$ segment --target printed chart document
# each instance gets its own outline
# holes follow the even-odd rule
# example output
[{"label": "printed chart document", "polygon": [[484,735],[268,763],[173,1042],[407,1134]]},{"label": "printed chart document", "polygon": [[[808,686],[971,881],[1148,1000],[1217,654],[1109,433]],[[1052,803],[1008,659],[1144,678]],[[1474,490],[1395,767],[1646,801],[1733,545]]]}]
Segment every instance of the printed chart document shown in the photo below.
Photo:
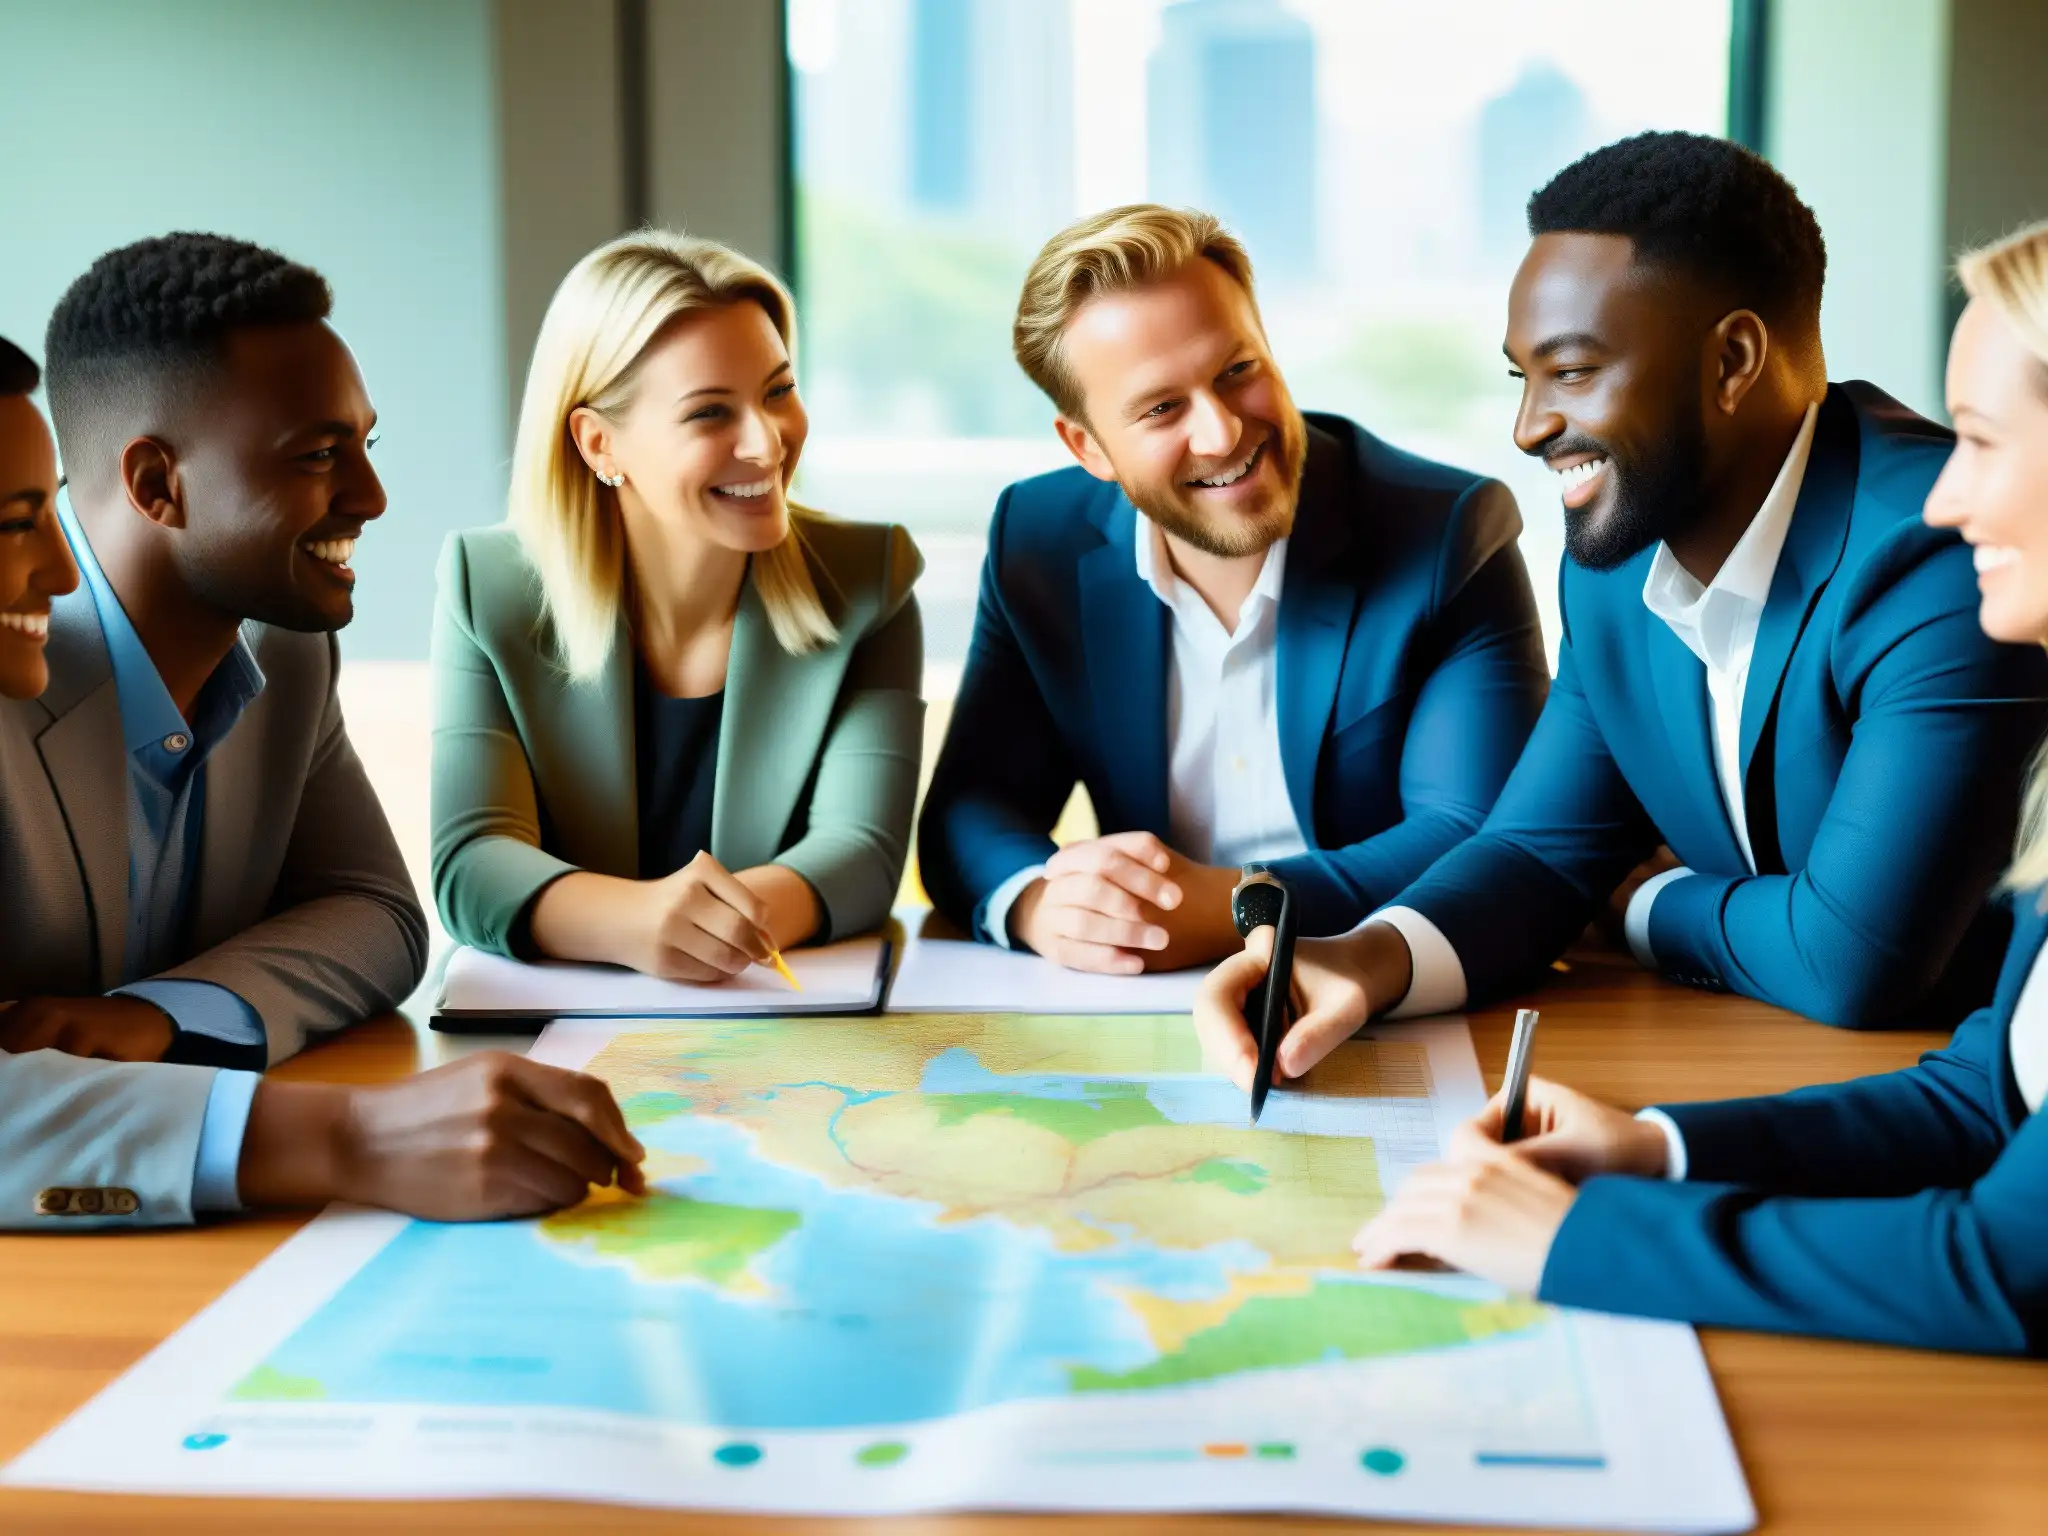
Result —
[{"label": "printed chart document", "polygon": [[449,1226],[354,1211],[325,1215],[4,1474],[10,1483],[75,1489],[335,1497],[536,1496],[759,1512],[884,1515],[953,1508],[1252,1510],[1702,1532],[1748,1530],[1754,1513],[1694,1334],[1684,1327],[1559,1311],[1457,1276],[1360,1274],[1348,1247],[1354,1231],[1483,1097],[1468,1031],[1456,1020],[1380,1026],[1337,1051],[1305,1084],[1278,1090],[1255,1129],[1243,1094],[1205,1073],[1185,1018],[922,1015],[833,1022],[557,1023],[534,1054],[608,1079],[650,1152],[648,1199],[604,1195],[543,1221]]},{"label": "printed chart document", "polygon": [[798,992],[772,968],[756,965],[718,985],[699,985],[663,980],[619,967],[554,961],[522,962],[463,946],[451,954],[435,1014],[436,1027],[455,1030],[492,1028],[511,1021],[582,1017],[690,1018],[866,1012],[880,1006],[890,948],[884,940],[870,936],[812,949],[786,951],[784,959],[803,986]]},{"label": "printed chart document", "polygon": [[888,997],[890,1012],[1011,1012],[1041,1014],[1128,1014],[1191,1013],[1207,968],[1132,976],[1115,976],[1072,971],[1031,953],[952,937],[925,937],[912,929]]}]

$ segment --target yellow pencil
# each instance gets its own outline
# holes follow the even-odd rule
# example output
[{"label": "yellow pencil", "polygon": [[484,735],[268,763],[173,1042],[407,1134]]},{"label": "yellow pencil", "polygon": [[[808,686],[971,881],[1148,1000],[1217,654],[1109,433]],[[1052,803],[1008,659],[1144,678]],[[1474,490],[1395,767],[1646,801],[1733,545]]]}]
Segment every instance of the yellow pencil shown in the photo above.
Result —
[{"label": "yellow pencil", "polygon": [[802,991],[802,985],[785,961],[779,950],[771,948],[769,956],[769,964],[786,980],[793,990]]}]

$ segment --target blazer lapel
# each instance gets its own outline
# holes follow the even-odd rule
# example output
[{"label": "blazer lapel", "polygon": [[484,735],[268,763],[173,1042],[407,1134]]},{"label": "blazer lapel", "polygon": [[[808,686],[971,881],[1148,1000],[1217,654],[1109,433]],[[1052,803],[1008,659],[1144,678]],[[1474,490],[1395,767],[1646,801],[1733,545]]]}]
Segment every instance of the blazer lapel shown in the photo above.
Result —
[{"label": "blazer lapel", "polygon": [[1858,462],[1858,426],[1853,406],[1839,389],[1831,386],[1818,417],[1807,469],[1756,638],[1743,701],[1739,760],[1746,785],[1759,737],[1780,690],[1790,656],[1824,586],[1841,561],[1855,492]]},{"label": "blazer lapel", "polygon": [[112,669],[88,586],[54,601],[46,654],[52,682],[42,701],[53,718],[35,741],[65,823],[81,875],[81,895],[91,915],[96,951],[94,959],[102,990],[118,985],[125,962],[128,913],[127,759]]},{"label": "blazer lapel", "polygon": [[1170,616],[1165,606],[1136,573],[1137,511],[1120,493],[1104,527],[1105,543],[1078,561],[1082,638],[1091,698],[1106,779],[1121,803],[1098,808],[1105,832],[1122,824],[1169,837],[1166,676]]},{"label": "blazer lapel", "polygon": [[[260,693],[208,756],[203,768],[204,807],[199,864],[192,897],[189,931],[196,949],[207,949],[235,933],[249,921],[240,905],[250,891],[270,885],[252,878],[248,866],[260,833],[254,821],[264,810],[266,732],[263,726],[269,700]],[[252,622],[244,624],[240,636],[253,655],[258,653],[262,627]]]},{"label": "blazer lapel", "polygon": [[2019,1000],[2033,972],[2043,944],[2048,941],[2048,914],[2040,906],[2045,893],[2037,890],[2019,890],[2009,895],[2015,924],[1991,1005],[1996,1025],[1996,1061],[1990,1064],[1996,1105],[2009,1133],[2030,1117],[2014,1074],[2011,1035]]},{"label": "blazer lapel", "polygon": [[[1747,868],[1736,840],[1716,770],[1709,723],[1709,704],[1704,666],[1696,655],[1659,619],[1637,604],[1645,626],[1653,684],[1679,777],[1696,812],[1695,834],[1709,842],[1721,869],[1731,872]],[[1673,850],[1689,861],[1701,861],[1702,850],[1696,846]]]},{"label": "blazer lapel", "polygon": [[730,870],[770,863],[777,854],[827,733],[853,645],[850,636],[834,647],[800,656],[785,651],[775,637],[769,617],[750,575],[742,590],[731,643],[716,769],[711,854]]},{"label": "blazer lapel", "polygon": [[622,618],[603,673],[588,682],[577,683],[560,674],[548,680],[555,702],[555,718],[538,724],[534,733],[546,732],[548,744],[529,743],[529,754],[544,749],[570,787],[567,794],[549,793],[543,802],[569,859],[593,871],[628,879],[638,877],[638,814],[633,681],[635,650],[629,626]]},{"label": "blazer lapel", "polygon": [[1277,618],[1275,686],[1282,764],[1290,802],[1306,843],[1317,847],[1315,793],[1318,766],[1359,601],[1359,588],[1346,578],[1352,533],[1343,509],[1350,489],[1339,445],[1319,433],[1311,433],[1312,454],[1306,470]]}]

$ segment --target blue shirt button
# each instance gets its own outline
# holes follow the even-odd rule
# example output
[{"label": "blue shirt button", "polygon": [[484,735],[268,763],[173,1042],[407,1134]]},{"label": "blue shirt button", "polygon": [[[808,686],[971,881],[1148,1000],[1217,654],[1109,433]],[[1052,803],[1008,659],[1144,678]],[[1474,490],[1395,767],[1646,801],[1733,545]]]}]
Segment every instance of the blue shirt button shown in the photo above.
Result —
[{"label": "blue shirt button", "polygon": [[162,745],[164,749],[172,753],[181,753],[187,749],[191,743],[190,737],[183,733],[174,733],[164,738]]}]

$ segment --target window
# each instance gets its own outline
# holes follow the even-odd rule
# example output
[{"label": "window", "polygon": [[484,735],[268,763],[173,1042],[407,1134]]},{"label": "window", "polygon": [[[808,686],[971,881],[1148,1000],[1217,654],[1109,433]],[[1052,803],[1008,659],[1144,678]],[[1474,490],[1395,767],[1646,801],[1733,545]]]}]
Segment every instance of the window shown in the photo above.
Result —
[{"label": "window", "polygon": [[844,515],[902,521],[914,529],[929,564],[923,586],[932,697],[949,698],[969,639],[986,519],[1003,484],[1068,461],[1050,430],[1050,409],[1013,364],[1008,331],[1021,275],[1044,238],[1079,214],[1137,199],[1202,206],[1221,215],[1249,246],[1275,351],[1303,408],[1345,413],[1402,447],[1500,477],[1516,490],[1528,526],[1522,542],[1554,646],[1554,576],[1563,534],[1550,475],[1514,449],[1509,433],[1517,396],[1500,353],[1507,284],[1525,246],[1523,207],[1534,188],[1582,151],[1650,126],[1722,132],[1727,114],[1730,0],[1202,0],[789,0],[803,378],[813,423],[801,490],[812,504]]}]

